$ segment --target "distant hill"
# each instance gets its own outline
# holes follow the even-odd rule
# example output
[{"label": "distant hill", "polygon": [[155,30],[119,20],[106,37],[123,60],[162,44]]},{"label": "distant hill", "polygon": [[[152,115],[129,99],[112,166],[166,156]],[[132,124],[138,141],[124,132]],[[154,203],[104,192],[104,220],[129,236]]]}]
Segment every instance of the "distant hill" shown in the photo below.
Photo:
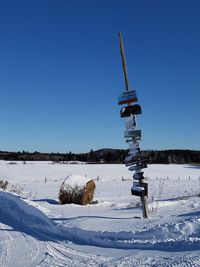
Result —
[{"label": "distant hill", "polygon": [[[67,153],[43,153],[35,151],[36,152],[28,152],[24,151],[20,152],[14,152],[0,151],[0,160],[27,161],[59,161],[57,162],[64,161],[81,161],[89,163],[123,163],[125,157],[128,153],[128,150],[118,149],[105,148],[94,151],[92,150],[87,153],[82,153],[76,154],[71,152]],[[171,164],[169,163],[185,164],[189,163],[194,164],[200,164],[200,151],[190,150],[184,150],[172,149],[170,150],[145,150],[141,151],[141,157],[144,157],[148,159],[149,165],[154,163],[159,164]]]}]

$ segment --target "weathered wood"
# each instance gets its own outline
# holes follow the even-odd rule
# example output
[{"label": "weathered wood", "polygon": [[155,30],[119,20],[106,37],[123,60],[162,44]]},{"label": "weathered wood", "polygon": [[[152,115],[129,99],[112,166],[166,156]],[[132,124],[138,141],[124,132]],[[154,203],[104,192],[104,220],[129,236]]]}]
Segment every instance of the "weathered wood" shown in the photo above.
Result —
[{"label": "weathered wood", "polygon": [[[143,218],[148,218],[148,210],[147,199],[147,195],[144,195],[140,197],[141,201],[142,207]],[[144,184],[144,179],[141,179],[138,181],[141,186],[142,186],[143,182]]]},{"label": "weathered wood", "polygon": [[124,49],[122,35],[120,32],[118,34],[119,36],[120,50],[122,62],[124,77],[125,81],[126,91],[130,90],[129,86],[128,75],[126,63],[126,61]]}]

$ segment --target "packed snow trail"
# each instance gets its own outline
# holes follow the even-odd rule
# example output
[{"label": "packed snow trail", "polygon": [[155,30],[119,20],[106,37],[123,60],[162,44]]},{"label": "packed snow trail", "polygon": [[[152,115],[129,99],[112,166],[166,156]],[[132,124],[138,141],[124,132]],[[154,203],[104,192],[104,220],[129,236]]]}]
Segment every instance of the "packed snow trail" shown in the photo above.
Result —
[{"label": "packed snow trail", "polygon": [[[85,245],[113,249],[152,251],[152,250],[170,252],[178,252],[183,251],[198,250],[200,246],[200,211],[193,214],[186,214],[173,219],[175,220],[169,223],[151,226],[136,232],[109,232],[89,231],[75,227],[71,228],[66,228],[55,223],[39,210],[18,196],[4,192],[0,192],[0,229],[1,233],[0,260],[3,266],[87,266],[95,266],[99,265],[104,266],[137,266],[143,264],[146,266],[181,266],[182,262],[186,266],[199,266],[200,263],[197,255],[191,255],[171,257],[162,264],[163,256],[159,257],[154,265],[152,265],[154,260],[151,256],[139,258],[135,257],[128,257],[117,260],[110,257],[100,256],[82,252],[77,249],[70,248],[71,241],[80,247]],[[187,265],[192,263],[194,265]]]},{"label": "packed snow trail", "polygon": [[120,232],[110,232],[90,231],[75,227],[64,227],[57,224],[51,219],[47,217],[44,213],[26,202],[18,196],[13,195],[5,192],[0,192],[0,202],[1,200],[0,212],[2,217],[1,221],[10,226],[15,230],[22,232],[37,238],[42,241],[54,240],[65,241],[67,240],[76,244],[87,245],[91,245],[110,248],[131,249],[144,249],[170,251],[175,251],[194,250],[200,248],[200,212],[196,212],[193,217],[185,215],[184,218],[178,217],[171,222],[163,224],[150,225],[148,228],[135,232],[131,231],[127,232],[126,231]]}]

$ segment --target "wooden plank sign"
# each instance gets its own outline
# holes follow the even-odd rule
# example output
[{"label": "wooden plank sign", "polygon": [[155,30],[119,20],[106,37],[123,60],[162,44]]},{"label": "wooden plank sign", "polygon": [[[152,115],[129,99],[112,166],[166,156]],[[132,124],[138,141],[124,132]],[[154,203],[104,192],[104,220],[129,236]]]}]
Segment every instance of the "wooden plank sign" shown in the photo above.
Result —
[{"label": "wooden plank sign", "polygon": [[132,158],[128,159],[128,157],[125,158],[125,162],[126,166],[137,165],[147,164],[148,160],[145,158],[141,158],[139,154],[137,157],[137,154],[136,156],[132,156]]},{"label": "wooden plank sign", "polygon": [[126,130],[124,133],[124,138],[131,138],[131,137],[137,140],[140,140],[141,138],[141,130]]},{"label": "wooden plank sign", "polygon": [[128,131],[124,131],[124,138],[129,138],[133,137],[134,133],[134,130],[126,130]]},{"label": "wooden plank sign", "polygon": [[140,164],[134,165],[129,168],[130,171],[136,171],[142,169],[147,168],[147,164],[145,163]]},{"label": "wooden plank sign", "polygon": [[141,130],[134,130],[133,133],[133,138],[137,140],[140,140],[141,138]]},{"label": "wooden plank sign", "polygon": [[129,155],[125,157],[125,164],[126,166],[130,166],[135,164],[139,164],[142,160],[143,161],[143,159],[141,159],[140,154],[136,155]]},{"label": "wooden plank sign", "polygon": [[146,183],[133,183],[133,185],[131,189],[132,196],[133,195],[142,197],[143,196],[147,196],[148,194],[148,184]]},{"label": "wooden plank sign", "polygon": [[139,147],[139,142],[134,142],[130,144],[129,145],[129,149],[132,150],[140,148]]},{"label": "wooden plank sign", "polygon": [[142,113],[141,106],[139,105],[132,105],[128,106],[121,108],[120,113],[121,118],[126,117],[128,117],[132,115],[138,115]]},{"label": "wooden plank sign", "polygon": [[144,172],[136,172],[135,174],[134,172],[133,179],[137,180],[141,180],[144,179],[144,175],[143,177]]},{"label": "wooden plank sign", "polygon": [[118,98],[118,103],[119,105],[133,103],[133,102],[137,102],[138,101],[137,97],[136,92],[135,90],[127,90],[129,91],[125,91],[120,94]]},{"label": "wooden plank sign", "polygon": [[139,154],[140,152],[140,148],[135,148],[137,149],[133,149],[129,150],[128,155],[133,155],[134,156]]},{"label": "wooden plank sign", "polygon": [[144,187],[138,186],[139,187],[133,186],[132,185],[131,191],[132,195],[139,196],[140,197],[144,196],[145,192],[145,191]]},{"label": "wooden plank sign", "polygon": [[131,162],[135,162],[136,160],[136,159],[135,155],[129,155],[125,157],[125,162],[126,164]]},{"label": "wooden plank sign", "polygon": [[[129,167],[133,165],[135,165],[139,166],[143,164],[147,164],[148,162],[148,160],[144,158],[141,158],[140,155],[137,155],[133,157],[132,162],[131,160],[127,161],[125,159],[125,164],[128,168]],[[132,169],[129,168],[129,170],[135,170],[134,168]]]}]

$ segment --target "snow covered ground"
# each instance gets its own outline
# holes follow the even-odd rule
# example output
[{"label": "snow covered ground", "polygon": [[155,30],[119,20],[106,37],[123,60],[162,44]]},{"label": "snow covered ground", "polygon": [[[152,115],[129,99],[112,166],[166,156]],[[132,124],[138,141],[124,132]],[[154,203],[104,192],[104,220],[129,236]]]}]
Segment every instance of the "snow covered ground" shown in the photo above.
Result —
[{"label": "snow covered ground", "polygon": [[[8,180],[9,184],[8,188],[12,193],[0,191],[0,266],[106,266],[200,266],[200,197],[200,167],[185,165],[151,165],[144,171],[149,185],[149,201],[150,219],[142,219],[142,214],[140,206],[140,199],[131,195],[130,191],[132,184],[131,172],[123,165],[109,165],[63,164],[47,162],[11,162],[0,161],[0,179]],[[60,206],[58,202],[58,192],[63,181],[69,174],[78,174],[96,179],[96,188],[93,205],[81,206],[72,204]]]}]

